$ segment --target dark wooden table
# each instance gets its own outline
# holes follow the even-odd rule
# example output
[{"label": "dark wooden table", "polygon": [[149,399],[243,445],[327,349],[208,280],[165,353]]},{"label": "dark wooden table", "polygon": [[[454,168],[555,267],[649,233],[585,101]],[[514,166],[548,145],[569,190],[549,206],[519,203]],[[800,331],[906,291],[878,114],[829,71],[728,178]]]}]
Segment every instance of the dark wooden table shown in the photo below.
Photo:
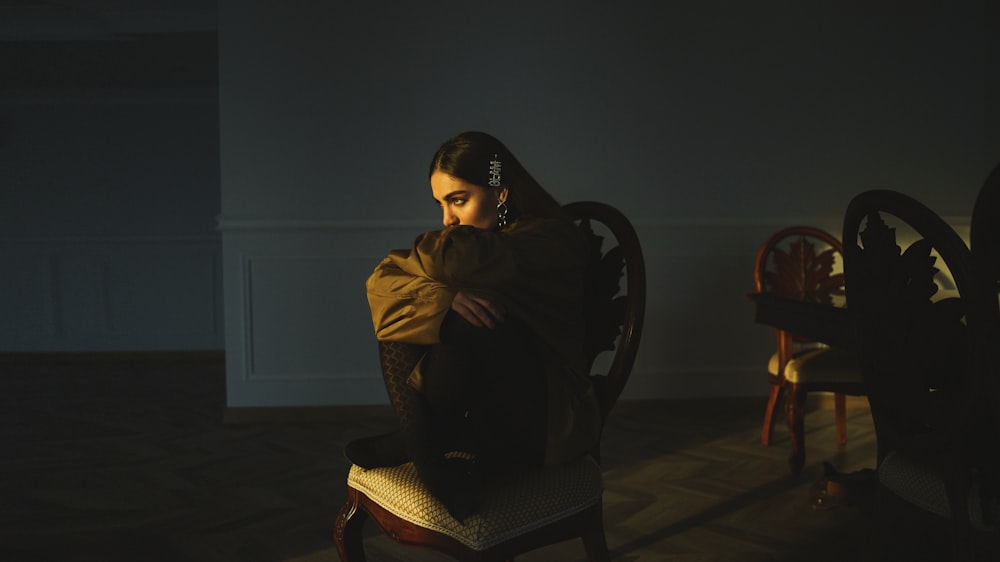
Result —
[{"label": "dark wooden table", "polygon": [[747,296],[756,305],[755,321],[833,346],[849,348],[854,347],[854,338],[853,329],[847,309],[833,306],[814,303],[767,294],[755,293]]}]

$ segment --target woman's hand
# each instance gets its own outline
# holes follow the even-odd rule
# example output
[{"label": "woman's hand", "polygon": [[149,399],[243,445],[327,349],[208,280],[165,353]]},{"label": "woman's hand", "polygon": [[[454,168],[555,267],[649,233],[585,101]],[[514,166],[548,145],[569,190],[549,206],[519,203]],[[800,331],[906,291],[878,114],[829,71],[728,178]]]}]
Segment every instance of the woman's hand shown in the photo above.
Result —
[{"label": "woman's hand", "polygon": [[503,310],[488,299],[460,291],[456,294],[450,308],[460,315],[468,322],[474,326],[479,327],[487,327],[491,329],[495,328],[497,322],[502,322],[504,314]]}]

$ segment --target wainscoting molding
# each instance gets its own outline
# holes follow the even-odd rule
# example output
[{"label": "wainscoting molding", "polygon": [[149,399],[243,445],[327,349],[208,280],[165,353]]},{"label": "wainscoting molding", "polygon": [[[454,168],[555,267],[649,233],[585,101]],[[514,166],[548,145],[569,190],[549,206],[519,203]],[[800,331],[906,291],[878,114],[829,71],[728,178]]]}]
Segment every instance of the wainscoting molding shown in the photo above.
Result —
[{"label": "wainscoting molding", "polygon": [[221,350],[223,341],[221,294],[221,244],[218,236],[132,236],[91,238],[0,238],[0,348],[0,352],[105,352]]},{"label": "wainscoting molding", "polygon": [[304,406],[383,403],[387,400],[379,372],[377,353],[364,287],[365,280],[389,249],[408,246],[419,233],[435,227],[431,222],[410,222],[262,219],[220,219],[219,227],[222,232],[227,356],[227,403],[230,408]]},{"label": "wainscoting molding", "polygon": [[[384,403],[387,399],[381,379],[364,288],[364,281],[389,249],[407,247],[415,236],[435,225],[413,221],[249,220],[219,220],[223,238],[228,406],[234,408],[341,405]],[[764,370],[774,344],[771,329],[754,322],[754,309],[744,296],[753,290],[752,268],[758,246],[769,234],[791,223],[777,219],[702,222],[635,220],[647,262],[648,304],[645,330],[632,381],[625,391],[625,398],[680,398],[766,395],[769,388]],[[839,217],[817,217],[803,222],[839,232]]]}]

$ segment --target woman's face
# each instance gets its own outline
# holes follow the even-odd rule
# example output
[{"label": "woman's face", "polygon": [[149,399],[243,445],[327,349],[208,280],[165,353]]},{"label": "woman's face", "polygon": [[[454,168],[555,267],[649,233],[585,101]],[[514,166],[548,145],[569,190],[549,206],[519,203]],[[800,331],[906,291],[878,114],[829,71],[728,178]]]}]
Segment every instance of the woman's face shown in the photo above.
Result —
[{"label": "woman's face", "polygon": [[442,209],[444,227],[465,225],[487,230],[495,229],[497,225],[497,204],[506,199],[507,188],[486,188],[465,181],[438,170],[431,175],[430,180],[433,196]]}]

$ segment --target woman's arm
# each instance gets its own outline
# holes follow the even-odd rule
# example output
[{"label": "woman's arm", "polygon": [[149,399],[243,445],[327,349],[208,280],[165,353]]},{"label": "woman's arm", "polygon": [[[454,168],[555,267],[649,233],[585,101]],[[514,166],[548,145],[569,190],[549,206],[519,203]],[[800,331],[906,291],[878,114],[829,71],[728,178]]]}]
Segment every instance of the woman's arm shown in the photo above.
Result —
[{"label": "woman's arm", "polygon": [[510,232],[500,233],[459,226],[451,229],[425,233],[418,237],[412,249],[393,251],[378,267],[368,282],[368,295],[378,339],[389,341],[408,341],[414,343],[437,343],[440,324],[449,308],[473,325],[493,327],[513,310],[516,301],[533,309],[532,315],[552,307],[552,314],[561,313],[558,304],[576,281],[584,259],[574,226],[551,220],[520,221]]},{"label": "woman's arm", "polygon": [[454,298],[456,292],[443,284],[423,276],[415,275],[399,267],[389,255],[376,268],[365,284],[376,337],[379,341],[394,341],[418,344],[434,344],[439,342],[440,325]]}]

